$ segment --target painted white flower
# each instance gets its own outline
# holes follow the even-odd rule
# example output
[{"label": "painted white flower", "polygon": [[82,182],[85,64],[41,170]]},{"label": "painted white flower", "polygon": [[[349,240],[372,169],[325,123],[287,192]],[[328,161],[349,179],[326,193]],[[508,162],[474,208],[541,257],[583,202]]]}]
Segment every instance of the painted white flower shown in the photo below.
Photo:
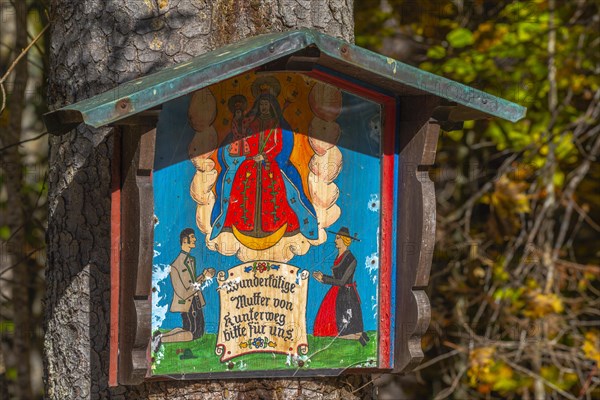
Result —
[{"label": "painted white flower", "polygon": [[160,306],[158,304],[164,297],[160,289],[160,282],[167,278],[170,273],[170,265],[166,264],[153,264],[152,283],[153,290],[152,293],[152,332],[153,332],[160,328],[166,316],[169,305],[167,304]]},{"label": "painted white flower", "polygon": [[311,362],[310,357],[309,359],[308,355],[302,355],[297,357],[298,359],[299,360],[309,363]]},{"label": "painted white flower", "polygon": [[363,367],[367,368],[371,368],[376,366],[375,360],[373,359],[369,359],[364,363]]},{"label": "painted white flower", "polygon": [[365,266],[370,276],[374,273],[376,274],[377,271],[379,267],[379,261],[378,254],[376,253],[372,253],[372,254],[366,257],[365,260]]},{"label": "painted white flower", "polygon": [[286,361],[284,365],[289,366],[295,365],[293,366],[298,366],[299,361],[301,361],[306,365],[310,363],[311,359],[306,355],[300,355],[296,354],[288,353],[286,357]]},{"label": "painted white flower", "polygon": [[293,358],[294,364],[297,365],[298,365],[299,361],[303,361],[305,364],[306,365],[310,363],[311,362],[310,358],[306,355],[300,355],[302,356],[295,355]]},{"label": "painted white flower", "polygon": [[156,353],[154,358],[155,360],[155,365],[159,365],[164,357],[164,346],[161,346],[161,347],[157,353]]},{"label": "painted white flower", "polygon": [[371,194],[370,197],[368,204],[368,209],[373,212],[378,212],[380,207],[380,202],[379,198],[377,194]]}]

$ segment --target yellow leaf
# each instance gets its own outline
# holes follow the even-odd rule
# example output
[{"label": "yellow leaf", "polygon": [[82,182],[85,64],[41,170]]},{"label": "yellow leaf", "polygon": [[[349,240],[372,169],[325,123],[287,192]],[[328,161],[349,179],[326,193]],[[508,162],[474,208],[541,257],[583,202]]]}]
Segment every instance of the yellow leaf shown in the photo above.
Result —
[{"label": "yellow leaf", "polygon": [[526,280],[526,284],[527,288],[532,289],[538,289],[539,287],[539,285],[537,281],[533,278],[529,278]]},{"label": "yellow leaf", "polygon": [[495,183],[494,190],[489,196],[489,200],[490,207],[493,213],[492,218],[494,221],[490,223],[490,227],[496,227],[493,233],[497,233],[500,238],[514,235],[521,226],[521,219],[519,214],[530,212],[529,197],[526,193],[528,182],[516,180],[521,174],[514,174],[516,179],[512,179],[506,175],[501,176]]},{"label": "yellow leaf", "polygon": [[503,176],[496,182],[494,195],[497,199],[507,211],[515,213],[525,213],[530,212],[529,200],[525,192],[528,186],[526,182],[518,182],[511,180],[505,176]]},{"label": "yellow leaf", "polygon": [[523,313],[526,317],[535,318],[541,318],[552,313],[561,313],[564,309],[562,301],[556,294],[544,294],[538,291],[533,291],[529,296],[526,308]]},{"label": "yellow leaf", "polygon": [[586,357],[596,362],[597,366],[600,366],[600,335],[595,331],[589,331],[585,333],[585,339],[583,343],[582,347],[581,347]]},{"label": "yellow leaf", "polygon": [[487,382],[487,377],[494,362],[493,358],[496,349],[493,347],[480,347],[472,350],[469,355],[469,369],[466,373],[470,379],[470,383],[472,387],[477,387],[479,381],[483,382]]}]

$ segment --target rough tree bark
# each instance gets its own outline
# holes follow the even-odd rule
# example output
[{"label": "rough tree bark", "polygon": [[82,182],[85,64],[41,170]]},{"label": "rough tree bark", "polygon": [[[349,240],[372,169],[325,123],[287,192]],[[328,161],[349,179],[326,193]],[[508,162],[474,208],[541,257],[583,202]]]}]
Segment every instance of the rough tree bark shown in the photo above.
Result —
[{"label": "rough tree bark", "polygon": [[[164,382],[112,389],[107,388],[108,360],[109,305],[110,164],[112,148],[111,130],[80,128],[75,132],[50,139],[50,156],[47,289],[45,327],[45,381],[47,397],[58,399],[87,398],[197,398],[210,399],[235,398],[239,399],[262,398],[357,398],[351,392],[366,381],[366,377],[356,376],[333,379],[302,379],[223,382]],[[49,103],[54,108],[84,99],[119,84],[248,36],[303,27],[311,27],[349,41],[353,40],[353,23],[352,0],[118,0],[53,0],[51,7],[52,22]]]}]

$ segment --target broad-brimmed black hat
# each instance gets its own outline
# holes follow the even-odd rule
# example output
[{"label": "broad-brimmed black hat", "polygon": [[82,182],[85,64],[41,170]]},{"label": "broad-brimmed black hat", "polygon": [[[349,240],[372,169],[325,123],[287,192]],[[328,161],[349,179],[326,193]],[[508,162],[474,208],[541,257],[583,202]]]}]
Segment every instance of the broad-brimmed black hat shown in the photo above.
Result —
[{"label": "broad-brimmed black hat", "polygon": [[338,232],[331,231],[327,231],[329,232],[338,235],[350,238],[351,239],[357,241],[361,241],[357,238],[357,234],[355,232],[354,236],[351,236],[348,228],[346,227],[341,227]]}]

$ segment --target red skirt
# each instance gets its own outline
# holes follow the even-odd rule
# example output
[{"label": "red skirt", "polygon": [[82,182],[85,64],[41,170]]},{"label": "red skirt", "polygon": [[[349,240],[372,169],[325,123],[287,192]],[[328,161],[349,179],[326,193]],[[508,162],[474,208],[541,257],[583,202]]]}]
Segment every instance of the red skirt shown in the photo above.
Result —
[{"label": "red skirt", "polygon": [[322,302],[315,319],[313,333],[314,336],[321,336],[332,337],[338,335],[338,329],[336,319],[336,302],[339,290],[339,286],[332,286],[330,290],[327,293]]}]

